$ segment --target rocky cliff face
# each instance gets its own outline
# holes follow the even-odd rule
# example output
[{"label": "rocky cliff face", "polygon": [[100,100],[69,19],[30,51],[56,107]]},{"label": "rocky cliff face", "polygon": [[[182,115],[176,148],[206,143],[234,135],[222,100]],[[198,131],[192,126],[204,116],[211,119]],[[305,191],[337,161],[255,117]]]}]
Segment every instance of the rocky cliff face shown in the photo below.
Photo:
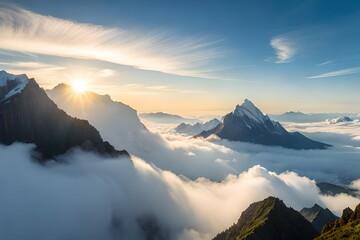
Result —
[{"label": "rocky cliff face", "polygon": [[316,204],[313,207],[309,208],[303,208],[300,212],[300,214],[308,220],[315,228],[319,233],[321,232],[325,224],[335,221],[338,218],[327,208],[325,209]]},{"label": "rocky cliff face", "polygon": [[287,239],[298,240],[303,240],[312,239],[318,235],[317,231],[314,228],[305,218],[300,215],[300,213],[291,208],[288,208],[280,199],[273,197],[269,197],[262,201],[253,203],[242,213],[240,218],[237,223],[215,237],[214,240],[260,240],[264,239],[271,240]]},{"label": "rocky cliff face", "polygon": [[320,236],[315,240],[336,240],[340,239],[359,240],[360,238],[360,204],[358,204],[354,211],[349,208],[344,209],[341,217],[334,222],[331,222],[325,225]]},{"label": "rocky cliff face", "polygon": [[[47,159],[63,153],[74,147],[79,147],[85,150],[93,151],[108,156],[113,156],[128,153],[125,151],[116,151],[113,146],[108,143],[103,141],[98,131],[85,120],[70,117],[63,111],[58,108],[55,103],[50,100],[43,89],[41,89],[34,79],[23,78],[21,82],[19,77],[9,74],[6,81],[6,72],[2,71],[2,76],[4,84],[0,85],[0,91],[2,99],[0,103],[0,143],[7,145],[17,142],[32,143],[36,145],[36,151],[41,153],[41,159]],[[19,91],[19,84],[22,88]]]}]

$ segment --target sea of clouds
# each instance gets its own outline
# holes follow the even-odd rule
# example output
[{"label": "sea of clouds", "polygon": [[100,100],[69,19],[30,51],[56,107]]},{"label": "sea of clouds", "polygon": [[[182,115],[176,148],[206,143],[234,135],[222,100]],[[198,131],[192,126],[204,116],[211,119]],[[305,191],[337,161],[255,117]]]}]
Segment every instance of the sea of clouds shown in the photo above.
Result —
[{"label": "sea of clouds", "polygon": [[162,125],[146,122],[146,126],[152,131],[162,136],[164,145],[171,149],[161,148],[161,153],[154,157],[151,154],[145,159],[153,161],[156,165],[174,172],[178,174],[182,174],[193,179],[202,176],[206,177],[210,179],[220,181],[229,174],[238,174],[255,165],[260,165],[272,171],[279,173],[289,170],[294,171],[300,175],[309,177],[319,182],[323,181],[338,184],[348,184],[352,181],[360,177],[360,140],[360,123],[354,123],[330,125],[325,122],[320,123],[298,124],[292,123],[285,124],[286,128],[291,131],[299,131],[312,139],[324,142],[334,146],[326,150],[297,150],[287,149],[280,147],[272,147],[255,144],[223,140],[213,136],[207,139],[195,139],[190,136],[178,134],[173,130],[174,125]]},{"label": "sea of clouds", "polygon": [[359,171],[360,167],[360,122],[330,124],[326,122],[308,123],[287,123],[283,125],[290,131],[299,131],[312,139],[334,145],[326,150],[293,150],[280,147],[272,147],[254,144],[238,142],[233,142],[212,137],[208,139],[195,139],[191,136],[176,133],[174,129],[177,125],[155,123],[144,120],[140,121],[135,110],[124,104],[112,101],[110,97],[106,97],[89,93],[80,97],[70,91],[58,91],[52,90],[47,92],[50,98],[61,108],[72,116],[88,120],[94,126],[98,129],[102,137],[119,149],[125,149],[131,154],[135,155],[160,168],[194,180],[200,177],[205,177],[214,181],[220,181],[224,179],[230,174],[238,174],[256,165],[260,165],[272,171],[279,173],[289,170],[296,172],[300,175],[309,177],[319,182],[323,181],[340,184],[347,184],[360,177]]},{"label": "sea of clouds", "polygon": [[[329,208],[339,215],[346,206],[354,208],[359,199],[343,194],[334,197],[321,195],[313,180],[300,176],[294,172],[275,173],[257,165],[237,175],[229,175],[219,183],[203,178],[192,180],[176,175],[172,172],[163,170],[136,157],[128,158],[105,159],[93,154],[75,150],[61,157],[59,162],[48,162],[44,166],[29,157],[32,145],[14,144],[10,146],[0,146],[1,155],[0,168],[0,239],[159,239],[210,239],[219,232],[232,225],[252,202],[261,200],[268,196],[276,196],[283,200],[287,205],[299,210],[304,206],[309,207],[316,203]],[[360,191],[359,181],[352,183]]]}]

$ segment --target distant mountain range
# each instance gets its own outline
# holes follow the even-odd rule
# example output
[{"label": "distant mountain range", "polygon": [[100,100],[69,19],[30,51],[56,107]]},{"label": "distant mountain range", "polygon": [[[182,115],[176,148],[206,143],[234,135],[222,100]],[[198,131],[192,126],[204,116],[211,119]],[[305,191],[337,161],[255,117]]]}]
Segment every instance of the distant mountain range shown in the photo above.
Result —
[{"label": "distant mountain range", "polygon": [[346,123],[354,122],[358,122],[360,120],[347,116],[342,116],[337,118],[331,119],[327,119],[326,121],[330,124]]},{"label": "distant mountain range", "polygon": [[325,149],[331,145],[311,140],[298,132],[291,133],[286,131],[279,122],[271,120],[268,116],[263,114],[251,101],[246,99],[242,105],[237,105],[234,111],[224,116],[222,122],[214,128],[208,131],[204,131],[194,137],[202,137],[206,138],[213,134],[223,139],[234,141],[248,142],[258,144],[273,146],[280,146],[293,149]]},{"label": "distant mountain range", "polygon": [[313,207],[309,208],[303,208],[300,212],[300,214],[310,222],[319,233],[321,232],[325,224],[335,221],[338,217],[333,214],[328,208],[325,209],[320,206],[316,204]]},{"label": "distant mountain range", "polygon": [[98,131],[85,120],[81,120],[76,118],[71,117],[61,110],[56,105],[39,86],[34,79],[30,79],[25,75],[13,75],[4,71],[0,71],[0,143],[9,145],[15,142],[32,143],[36,145],[36,151],[41,154],[40,159],[45,160],[66,152],[75,147],[79,147],[85,150],[93,151],[106,156],[128,155],[126,151],[118,151],[110,144],[102,139]]},{"label": "distant mountain range", "polygon": [[185,134],[190,135],[195,135],[201,133],[202,131],[206,131],[215,128],[219,123],[220,125],[221,121],[215,118],[211,120],[206,122],[201,123],[191,124],[182,123],[175,128],[175,130],[176,132]]},{"label": "distant mountain range", "polygon": [[184,123],[191,124],[195,124],[198,122],[200,122],[201,121],[197,119],[187,118],[177,115],[160,112],[155,112],[157,113],[143,113],[139,114],[140,118],[145,119],[145,120],[157,123],[172,124],[179,124]]},{"label": "distant mountain range", "polygon": [[326,224],[323,228],[320,236],[315,239],[318,240],[337,240],[341,239],[358,240],[360,239],[360,204],[358,204],[354,211],[349,208],[344,209],[341,217],[332,222]]},{"label": "distant mountain range", "polygon": [[350,195],[354,197],[360,197],[360,195],[353,189],[341,186],[330,183],[325,182],[321,182],[316,184],[319,188],[321,192],[323,195],[327,195],[334,196],[338,194],[346,194]]},{"label": "distant mountain range", "polygon": [[318,233],[311,223],[304,218],[300,213],[293,209],[286,206],[280,199],[273,197],[268,197],[262,201],[253,203],[242,213],[238,221],[229,228],[215,237],[214,240],[263,240],[261,239],[272,240],[286,239],[297,240],[311,240],[318,236]]},{"label": "distant mountain range", "polygon": [[277,115],[275,114],[270,114],[269,117],[276,121],[283,122],[307,123],[314,122],[321,122],[325,121],[329,119],[333,119],[338,118],[343,116],[358,117],[358,114],[352,113],[308,113],[310,114],[299,112],[295,112],[292,111]]}]

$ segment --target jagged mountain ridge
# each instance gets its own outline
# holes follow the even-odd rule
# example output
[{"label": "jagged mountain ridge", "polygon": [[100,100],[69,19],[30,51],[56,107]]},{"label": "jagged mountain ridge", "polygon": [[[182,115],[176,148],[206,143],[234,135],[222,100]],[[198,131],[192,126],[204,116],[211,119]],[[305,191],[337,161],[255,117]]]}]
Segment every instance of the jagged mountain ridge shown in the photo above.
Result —
[{"label": "jagged mountain ridge", "polygon": [[342,216],[335,221],[327,224],[323,228],[320,236],[315,239],[318,240],[337,240],[341,239],[358,240],[360,239],[360,204],[358,204],[354,211],[348,207],[343,210]]},{"label": "jagged mountain ridge", "polygon": [[191,124],[195,124],[200,121],[198,119],[186,118],[178,115],[161,112],[157,112],[153,113],[143,113],[139,114],[140,118],[144,119],[151,122],[167,124],[179,124],[184,123]]},{"label": "jagged mountain ridge", "polygon": [[325,121],[329,119],[337,118],[345,114],[351,116],[355,117],[355,114],[343,113],[307,113],[290,111],[282,114],[271,114],[270,117],[274,120],[281,122],[287,122],[304,123],[317,122],[321,122]]},{"label": "jagged mountain ridge", "polygon": [[118,151],[109,143],[103,140],[98,131],[85,120],[74,118],[66,114],[63,110],[59,109],[55,103],[49,99],[44,90],[36,83],[35,79],[29,78],[25,75],[13,75],[1,70],[1,74],[2,83],[7,82],[0,85],[0,92],[2,99],[0,103],[0,144],[10,145],[15,142],[32,143],[36,145],[36,151],[41,153],[41,160],[49,159],[66,152],[74,147],[79,147],[85,150],[93,151],[106,156],[128,155],[126,151]]},{"label": "jagged mountain ridge", "polygon": [[0,71],[0,103],[5,102],[9,99],[14,95],[20,93],[25,88],[29,81],[28,77],[25,74],[17,75],[10,74],[5,71]]},{"label": "jagged mountain ridge", "polygon": [[332,119],[327,119],[326,122],[330,124],[349,123],[354,122],[358,122],[359,120],[352,117],[346,116],[340,116],[340,117]]},{"label": "jagged mountain ridge", "polygon": [[252,203],[241,215],[237,223],[215,237],[214,240],[247,240],[254,239],[258,240],[262,239],[273,240],[283,239],[302,240],[310,240],[317,236],[318,234],[314,227],[299,213],[293,209],[286,206],[280,199],[273,197],[269,197],[261,201]]},{"label": "jagged mountain ridge", "polygon": [[176,132],[181,133],[187,134],[189,135],[193,135],[201,133],[202,131],[206,131],[214,128],[219,124],[222,122],[215,118],[206,122],[193,124],[194,125],[190,124],[182,123],[178,125],[175,129]]},{"label": "jagged mountain ridge", "polygon": [[338,217],[333,214],[328,208],[325,209],[320,206],[316,204],[313,207],[309,208],[303,208],[300,212],[300,214],[310,222],[320,234],[324,225],[330,222],[335,221]]},{"label": "jagged mountain ridge", "polygon": [[223,139],[234,141],[248,142],[257,144],[273,146],[280,146],[292,149],[325,149],[331,145],[311,140],[298,132],[287,132],[285,128],[278,122],[271,120],[268,116],[263,114],[252,102],[246,99],[242,105],[237,105],[234,111],[224,116],[221,124],[213,129],[202,132],[194,137],[207,137],[214,134]]}]

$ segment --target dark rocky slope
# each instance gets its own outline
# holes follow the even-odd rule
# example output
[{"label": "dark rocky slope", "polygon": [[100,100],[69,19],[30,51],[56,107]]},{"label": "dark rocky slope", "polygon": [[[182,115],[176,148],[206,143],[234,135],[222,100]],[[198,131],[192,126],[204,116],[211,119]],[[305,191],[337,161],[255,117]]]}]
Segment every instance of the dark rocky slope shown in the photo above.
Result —
[{"label": "dark rocky slope", "polygon": [[[70,117],[64,111],[59,109],[54,102],[50,100],[43,89],[39,87],[35,80],[26,78],[20,79],[13,78],[15,75],[8,74],[8,79],[5,84],[0,86],[0,126],[0,144],[10,145],[15,142],[32,143],[36,145],[36,151],[41,153],[41,159],[47,159],[66,152],[73,147],[79,147],[85,150],[93,151],[108,156],[114,156],[124,154],[128,155],[126,151],[117,151],[111,144],[103,141],[98,131],[85,120]],[[16,90],[17,85],[23,85],[26,79],[26,84],[20,91]],[[16,92],[7,98],[9,92],[13,91],[15,88]],[[3,79],[7,73],[2,71]]]},{"label": "dark rocky slope", "polygon": [[300,212],[300,214],[310,222],[319,233],[321,232],[325,224],[335,221],[338,217],[333,214],[328,208],[325,209],[316,204],[313,207],[309,208],[303,208]]},{"label": "dark rocky slope", "polygon": [[315,239],[318,240],[340,240],[344,239],[353,240],[360,240],[360,204],[358,204],[354,211],[349,208],[344,209],[341,217],[334,222],[329,223],[325,225],[320,236]]}]

